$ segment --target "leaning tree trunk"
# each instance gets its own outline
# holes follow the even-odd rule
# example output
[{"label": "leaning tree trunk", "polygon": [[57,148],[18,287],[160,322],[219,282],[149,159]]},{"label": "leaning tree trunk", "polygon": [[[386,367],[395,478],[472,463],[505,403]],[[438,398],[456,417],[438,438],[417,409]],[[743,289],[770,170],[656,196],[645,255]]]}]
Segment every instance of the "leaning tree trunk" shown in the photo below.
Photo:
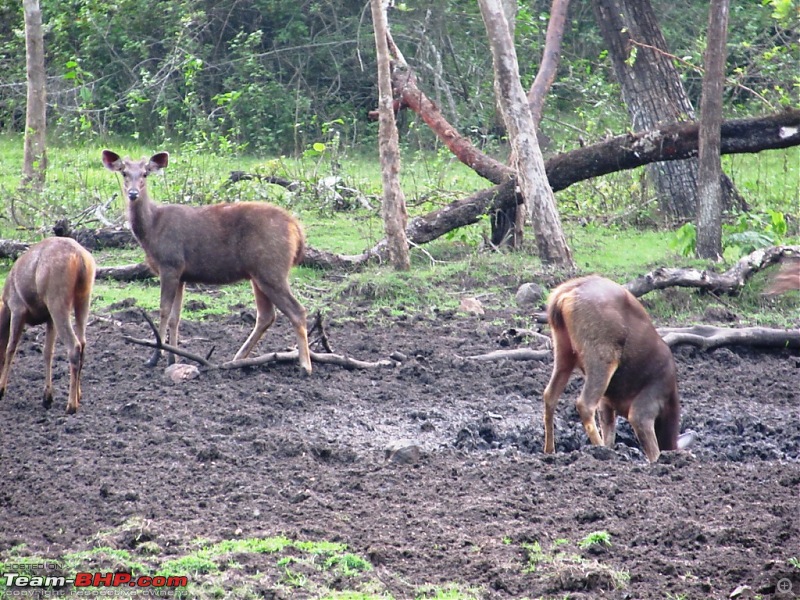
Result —
[{"label": "leaning tree trunk", "polygon": [[[666,43],[649,0],[592,0],[597,22],[606,45],[635,131],[654,129],[665,124],[695,119],[694,111],[668,52]],[[655,164],[648,167],[648,173],[655,185],[659,199],[659,205],[665,218],[670,221],[682,221],[694,219],[696,212],[697,160],[689,160]],[[729,180],[726,176],[722,184],[725,192],[735,193]]]},{"label": "leaning tree trunk", "polygon": [[540,258],[546,264],[567,268],[574,268],[574,263],[561,226],[554,195],[547,178],[543,158],[537,141],[535,128],[525,93],[520,82],[517,57],[502,8],[496,0],[478,0],[489,39],[495,72],[495,90],[501,105],[516,161],[516,172],[521,190],[533,227]]},{"label": "leaning tree trunk", "polygon": [[[529,105],[538,140],[542,140],[540,125],[544,109],[545,101],[556,75],[561,53],[561,44],[566,23],[569,4],[569,0],[552,0],[550,16],[546,33],[546,40],[539,69],[532,85],[527,95]],[[491,240],[494,245],[501,245],[508,237],[510,229],[517,220],[516,204],[512,204],[509,210],[498,210],[491,216]]]},{"label": "leaning tree trunk", "polygon": [[27,90],[26,126],[24,141],[24,151],[22,175],[22,185],[31,185],[35,188],[41,188],[45,180],[47,164],[46,153],[46,90],[45,65],[42,17],[38,0],[23,0],[26,48]]},{"label": "leaning tree trunk", "polygon": [[389,52],[387,38],[388,28],[384,0],[371,0],[371,5],[375,37],[378,68],[379,102],[379,147],[383,186],[382,211],[390,262],[395,269],[407,271],[410,267],[408,244],[406,236],[407,214],[404,196],[399,181],[399,170],[400,158],[398,134],[393,107],[393,103]]},{"label": "leaning tree trunk", "polygon": [[699,138],[699,152],[697,226],[696,251],[700,258],[716,258],[722,254],[722,190],[720,185],[721,167],[720,154],[723,92],[725,73],[727,29],[729,10],[729,0],[711,0],[709,11],[709,21],[701,104],[701,118]]}]

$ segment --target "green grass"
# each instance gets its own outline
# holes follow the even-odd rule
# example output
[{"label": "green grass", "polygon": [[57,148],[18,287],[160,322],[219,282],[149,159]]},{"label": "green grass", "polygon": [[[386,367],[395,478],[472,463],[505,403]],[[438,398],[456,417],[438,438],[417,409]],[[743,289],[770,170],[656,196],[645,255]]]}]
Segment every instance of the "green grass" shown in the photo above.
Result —
[{"label": "green grass", "polygon": [[[303,221],[310,246],[340,254],[358,254],[371,247],[384,236],[379,212],[381,181],[379,163],[373,153],[343,155],[336,164],[325,158],[292,160],[284,157],[221,157],[177,150],[171,154],[170,167],[150,182],[152,196],[160,201],[201,203],[228,200],[272,200],[295,212]],[[522,252],[500,253],[485,249],[484,240],[491,233],[486,219],[411,250],[412,271],[399,274],[386,265],[372,265],[351,273],[330,273],[301,267],[292,271],[292,289],[310,313],[355,310],[356,318],[435,314],[436,310],[456,310],[463,296],[477,297],[488,311],[514,307],[514,291],[523,282],[534,281],[550,286],[560,277],[541,266],[530,235]],[[576,185],[558,195],[566,233],[580,273],[600,273],[622,283],[661,266],[725,269],[731,266],[682,257],[670,249],[671,232],[632,227],[641,212],[641,174],[631,171]],[[41,199],[17,193],[18,177],[13,168],[0,171],[0,189],[6,199],[5,217],[0,223],[1,237],[33,241],[45,236],[56,217],[84,215],[75,225],[95,226],[93,206],[105,205],[105,217],[116,223],[124,223],[124,204],[120,198],[118,176],[105,170],[99,159],[102,146],[133,156],[145,156],[157,150],[123,140],[78,147],[50,147],[48,181]],[[649,294],[643,299],[656,320],[689,323],[702,317],[707,308],[727,308],[738,316],[742,325],[796,326],[797,293],[790,293],[773,300],[760,296],[768,275],[759,273],[737,297],[722,298],[679,288]],[[800,202],[800,175],[794,167],[800,160],[800,148],[724,158],[728,172],[756,210],[784,210],[790,226],[783,242],[800,242],[796,208]],[[427,212],[488,184],[448,154],[442,152],[405,152],[401,179],[411,215]],[[199,320],[254,304],[248,283],[220,287],[188,286],[183,318]],[[97,281],[91,309],[101,313],[132,305],[154,313],[160,304],[157,281],[126,283]],[[332,175],[340,176],[345,185],[358,191],[373,208],[336,211],[314,187],[320,178]],[[283,177],[303,183],[297,192],[254,180],[225,185],[231,169]],[[117,266],[143,261],[143,253],[140,249],[96,251],[98,265]],[[6,165],[21,163],[22,145],[18,136],[0,136],[0,157]],[[11,220],[11,200],[24,227],[19,229]],[[12,261],[0,263],[1,281]]]},{"label": "green grass", "polygon": [[[32,575],[71,577],[80,572],[128,572],[134,577],[142,575],[176,578],[186,577],[189,585],[171,589],[175,597],[208,600],[219,598],[255,599],[263,596],[265,588],[291,597],[294,591],[306,597],[322,600],[393,600],[394,596],[374,574],[374,568],[367,559],[349,550],[346,544],[325,540],[298,540],[280,536],[220,540],[216,542],[198,539],[165,553],[154,541],[142,541],[131,551],[112,547],[108,543],[130,544],[138,532],[153,535],[150,523],[135,517],[114,530],[101,532],[93,537],[95,545],[87,549],[67,553],[57,558],[26,555],[24,545],[0,554],[0,569],[13,568],[17,573],[28,569]],[[454,583],[443,586],[419,585],[414,597],[421,599],[459,600],[476,600],[482,596],[480,589]],[[0,586],[0,600],[7,596],[6,591]],[[43,571],[35,567],[44,563],[50,565]]]},{"label": "green grass", "polygon": [[566,539],[559,539],[549,544],[547,549],[540,541],[524,542],[519,545],[525,559],[522,570],[537,582],[558,581],[562,573],[569,572],[571,580],[585,578],[586,582],[601,580],[618,591],[627,587],[630,577],[628,572],[615,569],[593,558],[586,558],[574,550],[585,550],[596,545],[607,547],[611,545],[609,532],[602,531],[589,533],[575,544]]}]

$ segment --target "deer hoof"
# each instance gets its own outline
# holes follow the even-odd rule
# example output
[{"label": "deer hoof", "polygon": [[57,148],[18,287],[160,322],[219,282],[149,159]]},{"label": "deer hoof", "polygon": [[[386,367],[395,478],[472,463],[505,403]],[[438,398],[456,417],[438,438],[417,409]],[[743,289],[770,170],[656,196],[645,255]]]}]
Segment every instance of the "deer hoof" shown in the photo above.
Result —
[{"label": "deer hoof", "polygon": [[53,400],[53,396],[52,393],[46,392],[43,397],[43,401],[42,402],[43,406],[45,409],[49,409],[52,405]]}]

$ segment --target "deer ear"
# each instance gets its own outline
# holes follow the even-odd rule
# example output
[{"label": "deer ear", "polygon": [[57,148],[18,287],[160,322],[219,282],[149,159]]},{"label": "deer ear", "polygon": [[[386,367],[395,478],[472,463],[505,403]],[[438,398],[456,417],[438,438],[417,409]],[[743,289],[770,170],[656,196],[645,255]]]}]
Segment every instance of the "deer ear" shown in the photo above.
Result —
[{"label": "deer ear", "polygon": [[103,150],[102,155],[102,161],[105,167],[112,171],[117,171],[121,170],[121,158],[114,152],[110,150]]},{"label": "deer ear", "polygon": [[166,168],[168,164],[169,156],[169,152],[160,152],[153,155],[150,159],[148,165],[148,172],[150,172]]}]

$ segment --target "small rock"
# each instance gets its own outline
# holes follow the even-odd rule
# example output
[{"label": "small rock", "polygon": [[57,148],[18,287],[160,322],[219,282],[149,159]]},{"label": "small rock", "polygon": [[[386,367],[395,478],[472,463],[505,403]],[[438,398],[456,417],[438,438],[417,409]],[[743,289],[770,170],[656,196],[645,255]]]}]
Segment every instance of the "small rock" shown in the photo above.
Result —
[{"label": "small rock", "polygon": [[480,315],[484,315],[484,310],[482,304],[478,299],[470,297],[466,297],[461,299],[459,310],[471,314]]},{"label": "small rock", "polygon": [[532,307],[540,305],[545,295],[543,288],[537,284],[533,283],[523,283],[518,289],[515,296],[516,303],[520,307]]},{"label": "small rock", "polygon": [[419,445],[409,440],[397,440],[389,443],[385,448],[385,459],[392,462],[400,464],[414,464],[419,462],[422,453]]},{"label": "small rock", "polygon": [[165,375],[174,383],[179,383],[193,379],[199,376],[200,372],[196,366],[183,363],[175,363],[165,369]]},{"label": "small rock", "polygon": [[746,585],[741,585],[734,589],[731,593],[729,597],[732,599],[745,600],[753,597],[753,590],[750,586]]}]

